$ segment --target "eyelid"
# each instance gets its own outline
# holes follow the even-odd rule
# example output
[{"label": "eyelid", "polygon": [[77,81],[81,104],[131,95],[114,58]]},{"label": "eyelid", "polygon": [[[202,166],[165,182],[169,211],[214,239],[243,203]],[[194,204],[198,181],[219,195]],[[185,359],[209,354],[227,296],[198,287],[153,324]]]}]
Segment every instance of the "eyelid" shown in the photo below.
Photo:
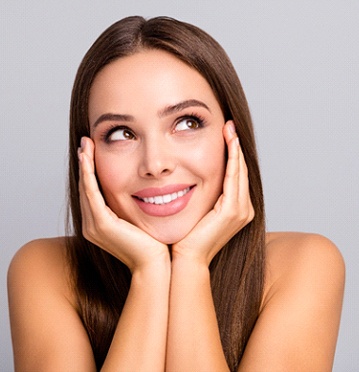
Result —
[{"label": "eyelid", "polygon": [[[119,130],[122,130],[130,132],[134,137],[136,140],[136,135],[135,133],[130,127],[116,123],[110,123],[110,125],[105,129],[101,135],[102,140],[107,143],[116,142],[116,141],[112,141],[110,138],[112,134]],[[190,114],[186,114],[182,115],[175,120],[174,125],[174,130],[172,131],[176,132],[175,128],[181,121],[188,120],[192,120],[198,123],[198,128],[192,129],[193,130],[199,129],[205,126],[206,122],[205,118],[201,115],[193,112]],[[189,131],[192,128],[188,128]],[[184,131],[182,130],[181,130],[177,132]],[[117,140],[117,141],[121,141],[122,140]]]},{"label": "eyelid", "polygon": [[[136,136],[132,129],[127,126],[115,124],[111,124],[111,126],[105,130],[102,136],[102,138],[106,143],[117,142],[110,139],[111,135],[115,133],[116,131],[121,130],[130,132],[135,138]],[[121,140],[116,140],[119,141]]]},{"label": "eyelid", "polygon": [[[201,128],[205,125],[205,120],[201,115],[195,114],[191,114],[189,115],[184,115],[180,117],[176,120],[174,124],[174,128],[180,123],[185,120],[190,120],[194,121],[198,123],[198,128],[192,130],[200,129]],[[175,133],[177,131],[174,129]],[[188,130],[191,130],[189,127]],[[182,129],[181,131],[183,131]]]}]

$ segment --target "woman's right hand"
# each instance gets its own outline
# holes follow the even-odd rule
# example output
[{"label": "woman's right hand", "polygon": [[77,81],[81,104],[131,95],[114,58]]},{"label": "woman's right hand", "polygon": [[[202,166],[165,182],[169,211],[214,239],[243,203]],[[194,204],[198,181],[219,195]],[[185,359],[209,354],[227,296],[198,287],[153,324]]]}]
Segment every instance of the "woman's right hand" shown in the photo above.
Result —
[{"label": "woman's right hand", "polygon": [[79,170],[80,174],[79,183],[79,187],[82,221],[82,231],[85,238],[114,256],[124,263],[133,272],[153,264],[157,265],[163,263],[170,265],[170,258],[168,246],[156,240],[142,230],[130,223],[120,218],[107,206],[99,188],[95,174],[94,157],[94,143],[89,137],[83,137],[81,141],[81,146],[79,149]]}]

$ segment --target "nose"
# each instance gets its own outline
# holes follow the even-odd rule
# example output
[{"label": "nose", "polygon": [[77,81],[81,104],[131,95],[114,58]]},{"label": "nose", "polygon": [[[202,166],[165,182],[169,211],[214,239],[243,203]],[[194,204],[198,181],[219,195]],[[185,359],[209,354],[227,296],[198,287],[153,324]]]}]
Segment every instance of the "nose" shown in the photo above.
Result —
[{"label": "nose", "polygon": [[171,146],[165,138],[156,138],[152,138],[142,144],[141,149],[141,158],[139,168],[139,173],[141,177],[148,178],[152,178],[157,179],[170,174],[173,172],[176,166],[175,155],[173,149],[171,149]]}]

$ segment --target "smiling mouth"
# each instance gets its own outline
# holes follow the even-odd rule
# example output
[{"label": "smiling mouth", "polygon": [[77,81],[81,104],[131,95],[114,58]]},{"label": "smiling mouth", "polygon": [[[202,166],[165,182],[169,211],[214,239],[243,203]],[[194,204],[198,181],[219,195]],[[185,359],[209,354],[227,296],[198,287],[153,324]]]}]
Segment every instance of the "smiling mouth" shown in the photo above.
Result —
[{"label": "smiling mouth", "polygon": [[141,198],[136,196],[136,199],[137,198],[145,203],[160,205],[168,204],[169,203],[177,199],[182,197],[188,193],[192,187],[188,187],[180,191],[168,194],[155,196],[151,197],[147,197]]}]

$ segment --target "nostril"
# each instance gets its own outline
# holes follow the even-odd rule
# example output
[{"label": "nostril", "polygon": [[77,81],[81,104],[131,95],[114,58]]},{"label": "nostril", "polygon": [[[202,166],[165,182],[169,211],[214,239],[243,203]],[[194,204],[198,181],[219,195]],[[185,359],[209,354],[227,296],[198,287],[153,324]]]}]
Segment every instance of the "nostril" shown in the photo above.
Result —
[{"label": "nostril", "polygon": [[139,164],[139,168],[138,169],[139,173],[142,177],[151,178],[156,178],[169,175],[173,172],[176,167],[176,163],[173,156],[170,156],[166,153],[157,149],[156,153],[155,151],[150,152],[148,151],[144,153],[142,158]]},{"label": "nostril", "polygon": [[[164,175],[169,174],[171,171],[168,169],[164,169],[158,174]],[[156,175],[155,174],[150,172],[146,172],[146,176],[148,177],[152,177]]]}]

